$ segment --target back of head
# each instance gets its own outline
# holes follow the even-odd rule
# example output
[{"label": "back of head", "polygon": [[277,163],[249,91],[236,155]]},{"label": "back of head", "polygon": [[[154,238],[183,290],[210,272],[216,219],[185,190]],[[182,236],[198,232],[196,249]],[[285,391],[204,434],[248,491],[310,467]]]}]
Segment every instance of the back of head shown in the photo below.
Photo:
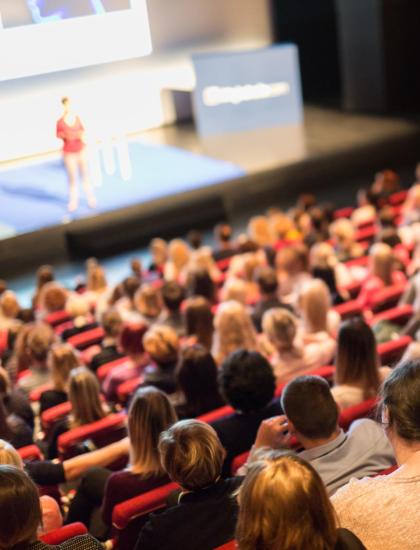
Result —
[{"label": "back of head", "polygon": [[71,371],[79,365],[79,358],[73,347],[70,345],[65,343],[63,344],[57,344],[52,347],[49,353],[48,361],[52,379],[55,389],[61,391],[67,391],[68,383]]},{"label": "back of head", "polygon": [[327,317],[328,311],[331,306],[331,297],[330,292],[325,282],[319,279],[314,279],[307,282],[300,290],[298,300],[300,312],[301,312],[306,331],[313,333],[327,331]]},{"label": "back of head", "polygon": [[19,454],[16,450],[11,444],[4,440],[0,439],[0,465],[10,465],[15,467],[19,469],[23,469],[23,462]]},{"label": "back of head", "polygon": [[11,550],[21,548],[26,548],[32,542],[36,540],[37,530],[41,523],[41,515],[40,502],[37,488],[26,473],[16,467],[8,465],[0,465],[0,515],[1,519],[0,540],[0,550]]},{"label": "back of head", "polygon": [[140,286],[140,282],[138,278],[134,276],[130,276],[126,278],[125,278],[122,284],[124,294],[128,299],[132,301],[134,297]]},{"label": "back of head", "polygon": [[57,283],[53,282],[47,282],[42,288],[40,299],[41,306],[49,313],[60,311],[65,309],[68,293],[64,288]]},{"label": "back of head", "polygon": [[187,236],[187,240],[193,250],[198,250],[202,245],[202,240],[203,240],[201,232],[193,229],[188,232]]},{"label": "back of head", "polygon": [[214,301],[215,297],[216,288],[214,283],[208,270],[202,267],[197,267],[188,270],[186,287],[187,286],[188,295],[193,296],[202,296],[212,302]]},{"label": "back of head", "polygon": [[106,336],[110,337],[115,338],[120,334],[123,326],[123,321],[121,316],[117,309],[111,308],[104,312],[101,319],[101,323],[105,332]]},{"label": "back of head", "polygon": [[146,387],[138,390],[132,398],[129,410],[128,423],[128,429],[131,446],[131,464],[156,473],[161,473],[161,468],[158,451],[158,445],[160,434],[177,421],[176,413],[166,394],[154,387]]},{"label": "back of head", "polygon": [[420,360],[407,360],[399,363],[393,370],[382,386],[381,395],[381,407],[387,422],[389,429],[399,437],[404,440],[409,444],[420,444]]},{"label": "back of head", "polygon": [[143,338],[148,329],[147,325],[142,323],[134,324],[125,325],[122,330],[120,336],[119,342],[122,352],[128,355],[135,356],[144,353]]},{"label": "back of head", "polygon": [[276,293],[278,288],[278,283],[277,276],[275,270],[269,267],[262,267],[258,269],[256,276],[256,280],[261,294],[267,295],[271,295]]},{"label": "back of head", "polygon": [[74,318],[79,317],[86,317],[89,313],[90,309],[89,304],[82,296],[74,296],[70,299],[69,299],[66,305],[66,309],[70,315]]},{"label": "back of head", "polygon": [[250,238],[260,246],[269,246],[273,244],[275,240],[268,218],[264,216],[255,216],[250,219],[248,226],[248,234]]},{"label": "back of head", "polygon": [[275,379],[272,368],[266,358],[257,352],[242,349],[230,354],[223,362],[219,374],[219,383],[221,391],[226,400],[235,410],[247,413],[263,410],[270,402],[273,399],[275,390]]},{"label": "back of head", "polygon": [[177,361],[179,349],[179,339],[175,331],[171,327],[160,325],[155,325],[147,331],[143,338],[143,343],[145,351],[149,354],[154,361],[160,365],[171,364]]},{"label": "back of head", "polygon": [[0,310],[3,316],[11,319],[15,319],[19,314],[20,308],[17,298],[14,292],[10,290],[6,290],[5,292],[1,294],[0,299]]},{"label": "back of head", "polygon": [[249,314],[244,305],[236,301],[232,300],[221,304],[218,309],[214,319],[214,324],[216,331],[216,345],[218,346],[217,355],[217,360],[220,361],[219,357],[223,359],[228,354],[240,348],[244,348],[250,350],[258,348],[257,337]]},{"label": "back of head", "polygon": [[280,353],[283,351],[292,351],[295,347],[295,340],[297,332],[297,321],[294,315],[289,311],[284,308],[272,308],[264,313],[262,320],[262,327],[264,333],[275,348]]},{"label": "back of head", "polygon": [[182,269],[188,263],[190,256],[190,250],[186,242],[181,239],[173,239],[169,244],[168,253],[169,251],[169,259],[171,260],[178,270]]},{"label": "back of head", "polygon": [[373,275],[380,278],[386,285],[390,285],[392,282],[392,272],[394,260],[393,253],[391,247],[384,243],[376,243],[371,247],[370,252],[372,276]]},{"label": "back of head", "polygon": [[150,284],[143,284],[137,291],[134,298],[135,304],[138,311],[143,315],[147,317],[154,318],[158,316],[161,310],[161,296],[159,290]]},{"label": "back of head", "polygon": [[158,266],[162,265],[167,259],[167,252],[168,247],[166,241],[160,238],[153,238],[150,244],[150,251],[154,261]]},{"label": "back of head", "polygon": [[107,283],[104,269],[100,265],[96,265],[88,271],[88,277],[87,286],[88,290],[95,291],[99,291],[104,289],[107,287]]},{"label": "back of head", "polygon": [[337,429],[338,415],[338,409],[326,380],[317,376],[300,376],[289,382],[283,391],[281,401],[284,412],[293,425],[296,431],[307,439],[318,440],[330,438]]},{"label": "back of head", "polygon": [[37,288],[39,289],[41,288],[47,283],[54,281],[54,271],[52,266],[48,265],[44,265],[39,267],[36,273],[37,283]]},{"label": "back of head", "polygon": [[214,230],[215,238],[219,241],[224,243],[228,243],[231,239],[232,235],[232,229],[230,225],[226,223],[223,223],[216,225]]},{"label": "back of head", "polygon": [[194,296],[186,300],[184,312],[187,336],[195,335],[199,343],[203,345],[208,349],[211,349],[213,332],[213,315],[210,303],[207,299],[202,296]]},{"label": "back of head", "polygon": [[105,413],[100,400],[100,388],[99,383],[95,375],[88,369],[84,367],[79,367],[71,371],[69,379],[69,400],[72,406],[72,412],[71,414],[73,427],[82,425],[97,421],[104,417]]},{"label": "back of head", "polygon": [[319,475],[312,466],[294,454],[275,451],[261,453],[259,460],[252,464],[242,485],[239,498],[240,508],[236,536],[240,550],[254,550],[258,548],[266,550],[334,550],[337,538],[335,515],[323,483]]},{"label": "back of head", "polygon": [[217,481],[220,477],[222,467],[225,456],[225,452],[213,428],[208,424],[195,420],[185,420],[176,423],[160,436],[159,450],[163,467],[171,479],[176,482],[184,489],[190,491],[196,491],[207,487]]},{"label": "back of head", "polygon": [[373,332],[369,325],[361,318],[352,318],[341,323],[338,335],[338,339],[335,380],[337,384],[346,384],[356,386],[362,385],[365,399],[376,394],[380,384],[379,373],[379,358],[377,352],[376,340]]},{"label": "back of head", "polygon": [[48,352],[55,339],[54,331],[47,325],[43,323],[38,323],[31,328],[27,338],[27,345],[32,359],[39,362],[46,362]]},{"label": "back of head", "polygon": [[179,311],[182,301],[184,300],[185,294],[184,290],[182,286],[176,282],[172,281],[164,284],[161,291],[164,304],[166,308],[170,311],[175,312]]}]

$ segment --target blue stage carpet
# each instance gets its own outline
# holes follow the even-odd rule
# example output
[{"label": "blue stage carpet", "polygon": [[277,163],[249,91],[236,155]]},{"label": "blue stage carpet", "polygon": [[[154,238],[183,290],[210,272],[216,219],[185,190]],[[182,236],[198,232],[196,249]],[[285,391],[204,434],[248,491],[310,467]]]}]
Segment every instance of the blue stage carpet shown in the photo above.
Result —
[{"label": "blue stage carpet", "polygon": [[79,210],[69,215],[67,211],[67,182],[62,160],[44,162],[0,172],[0,238],[32,231],[68,222],[79,218],[109,211],[218,183],[243,176],[244,172],[239,166],[207,157],[193,154],[184,150],[172,147],[130,142],[129,147],[133,177],[128,181],[123,181],[119,175],[111,176],[104,174],[102,186],[95,188],[98,203],[96,211],[89,210],[82,190]]}]

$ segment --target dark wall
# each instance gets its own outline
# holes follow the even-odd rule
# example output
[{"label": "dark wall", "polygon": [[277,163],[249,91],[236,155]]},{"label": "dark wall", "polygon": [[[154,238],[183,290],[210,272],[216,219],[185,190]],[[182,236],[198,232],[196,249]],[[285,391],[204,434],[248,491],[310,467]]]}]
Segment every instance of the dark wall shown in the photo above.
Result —
[{"label": "dark wall", "polygon": [[325,99],[340,99],[340,85],[337,28],[334,0],[272,0],[273,20],[273,34],[276,42],[283,42],[288,41],[296,43],[299,47],[303,86],[304,100]]}]

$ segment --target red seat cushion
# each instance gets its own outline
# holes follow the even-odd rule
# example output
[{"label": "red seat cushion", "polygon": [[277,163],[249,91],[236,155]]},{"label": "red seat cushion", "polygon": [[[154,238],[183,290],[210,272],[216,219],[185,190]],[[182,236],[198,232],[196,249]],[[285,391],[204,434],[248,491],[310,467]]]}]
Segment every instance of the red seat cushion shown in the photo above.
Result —
[{"label": "red seat cushion", "polygon": [[37,445],[27,445],[29,446],[22,447],[18,449],[18,452],[23,461],[31,461],[42,460],[42,455],[40,450]]},{"label": "red seat cushion", "polygon": [[197,419],[207,423],[212,423],[222,418],[229,416],[236,411],[229,405],[224,406],[197,417]]},{"label": "red seat cushion", "polygon": [[128,357],[122,357],[104,364],[99,367],[96,372],[97,378],[98,378],[101,383],[113,369],[126,363],[130,360]]},{"label": "red seat cushion", "polygon": [[370,323],[372,326],[382,321],[387,321],[393,323],[398,324],[403,326],[410,320],[414,313],[413,306],[409,304],[405,304],[407,305],[398,306],[385,311],[378,314],[371,318]]},{"label": "red seat cushion", "polygon": [[94,344],[99,344],[103,339],[105,335],[103,327],[96,327],[96,328],[82,332],[82,333],[72,336],[68,339],[68,343],[77,349],[82,350]]},{"label": "red seat cushion", "polygon": [[346,409],[342,411],[339,416],[339,425],[342,427],[344,431],[347,431],[352,422],[358,419],[368,417],[372,415],[376,408],[377,404],[377,398],[375,397],[360,403],[360,404]]},{"label": "red seat cushion", "polygon": [[378,345],[377,349],[380,359],[382,365],[390,365],[394,364],[399,361],[407,348],[412,341],[412,338],[409,336],[403,336],[395,340]]},{"label": "red seat cushion", "polygon": [[84,524],[78,522],[76,523],[68,524],[58,529],[46,534],[41,536],[40,539],[45,543],[51,545],[58,545],[72,538],[80,535],[87,534],[88,531]]}]

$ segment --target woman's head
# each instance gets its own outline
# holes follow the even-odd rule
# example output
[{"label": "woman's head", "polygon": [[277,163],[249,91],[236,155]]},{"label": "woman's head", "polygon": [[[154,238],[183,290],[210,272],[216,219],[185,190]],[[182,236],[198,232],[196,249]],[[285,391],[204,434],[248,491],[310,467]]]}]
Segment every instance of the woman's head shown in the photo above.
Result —
[{"label": "woman's head", "polygon": [[87,285],[87,289],[91,291],[101,291],[107,288],[107,283],[104,269],[100,265],[96,264],[88,270]]},{"label": "woman's head", "polygon": [[37,285],[37,289],[39,290],[46,284],[50,282],[54,281],[54,270],[52,266],[48,265],[44,265],[39,267],[36,273]]},{"label": "woman's head", "polygon": [[48,313],[52,313],[57,311],[61,311],[65,309],[66,303],[68,296],[68,292],[61,286],[57,283],[53,282],[49,282],[43,285],[42,290],[40,297],[40,304],[43,309]]},{"label": "woman's head", "polygon": [[264,313],[262,321],[262,326],[264,334],[279,353],[286,351],[291,351],[295,349],[295,340],[297,332],[297,323],[296,319],[292,313],[284,308],[273,308]]},{"label": "woman's head", "polygon": [[158,238],[154,238],[151,242],[149,248],[153,261],[156,266],[162,266],[166,262],[168,253],[168,246],[165,240]]},{"label": "woman's head", "polygon": [[220,362],[229,354],[241,348],[249,350],[258,350],[257,336],[249,314],[245,307],[241,304],[233,300],[222,303],[218,309],[214,319],[215,332],[216,340],[215,338],[217,360]]},{"label": "woman's head", "polygon": [[341,218],[332,223],[330,227],[330,234],[336,245],[338,249],[348,251],[351,249],[355,242],[355,231],[352,223],[349,219]]},{"label": "woman's head", "polygon": [[295,245],[293,246],[287,246],[279,250],[276,257],[276,264],[277,270],[291,276],[307,271],[308,267],[308,249],[303,245]]},{"label": "woman's head", "polygon": [[162,305],[160,291],[151,284],[143,284],[136,293],[134,297],[135,306],[140,313],[144,316],[148,318],[155,318],[161,313]]},{"label": "woman's head", "polygon": [[105,412],[101,403],[100,394],[100,388],[99,383],[95,375],[88,369],[84,367],[79,367],[71,371],[69,379],[69,400],[72,406],[71,418],[73,426],[79,426],[99,420],[105,416]]},{"label": "woman's head", "polygon": [[125,325],[122,330],[120,336],[119,344],[122,352],[129,356],[135,356],[140,355],[144,353],[143,338],[148,329],[147,325],[142,323],[134,324]]},{"label": "woman's head", "polygon": [[181,239],[173,239],[169,244],[168,250],[169,260],[173,263],[179,274],[180,271],[188,264],[190,257],[190,250],[186,242]]},{"label": "woman's head", "polygon": [[186,284],[188,295],[193,296],[201,296],[207,299],[211,302],[213,302],[215,298],[216,288],[215,284],[208,270],[204,268],[194,268],[188,270]]},{"label": "woman's head", "polygon": [[159,435],[177,421],[176,413],[166,394],[154,387],[146,387],[138,390],[132,399],[129,410],[128,421],[128,429],[131,445],[131,464],[135,467],[141,467],[151,472],[160,473],[161,469],[158,450]]},{"label": "woman's head", "polygon": [[101,318],[101,323],[104,329],[107,338],[117,338],[121,333],[123,326],[123,320],[120,314],[116,308],[111,308],[104,312]]},{"label": "woman's head", "polygon": [[248,234],[251,240],[258,244],[261,247],[274,245],[275,239],[274,233],[267,217],[263,216],[255,216],[250,219],[248,226]]},{"label": "woman's head", "polygon": [[161,462],[165,470],[173,481],[178,483],[184,489],[190,491],[196,491],[204,488],[216,482],[220,477],[223,463],[226,453],[214,429],[209,425],[197,420],[186,420],[178,422],[160,435],[159,449]]},{"label": "woman's head", "polygon": [[321,279],[314,279],[307,282],[300,290],[298,298],[298,306],[303,319],[305,330],[310,333],[314,333],[323,331],[327,331],[327,319],[328,311],[331,306],[331,297],[330,292],[326,284]]},{"label": "woman's head", "polygon": [[0,439],[0,465],[10,465],[23,470],[23,462],[19,454],[16,450],[11,444],[4,440]]},{"label": "woman's head", "polygon": [[78,355],[71,345],[64,343],[54,345],[49,352],[48,357],[48,365],[51,372],[51,376],[54,387],[57,390],[67,392],[70,372],[80,364]]},{"label": "woman's head", "polygon": [[44,363],[46,362],[47,356],[50,349],[56,339],[53,331],[51,327],[43,323],[39,323],[31,327],[27,337],[27,347],[31,362]]},{"label": "woman's head", "polygon": [[386,243],[377,243],[372,246],[370,251],[371,273],[373,276],[378,277],[383,281],[385,285],[390,285],[392,282],[392,272],[394,264],[394,258],[392,250]]},{"label": "woman's head", "polygon": [[420,450],[420,360],[408,360],[401,362],[397,365],[383,384],[381,391],[381,399],[380,408],[382,411],[382,418],[387,428],[387,432],[392,443],[397,437],[407,445],[413,447],[413,450]]},{"label": "woman's head", "polygon": [[232,277],[227,280],[223,287],[222,292],[222,296],[224,301],[233,300],[242,304],[246,305],[247,300],[248,288],[247,283],[243,280],[238,278]]},{"label": "woman's head", "polygon": [[42,519],[38,490],[36,486],[25,472],[11,465],[0,465],[0,515],[1,519],[0,540],[0,550],[11,550],[21,548],[25,548],[32,542],[36,540],[37,531]]},{"label": "woman's head", "polygon": [[16,296],[14,292],[10,290],[6,290],[5,292],[1,294],[0,299],[0,309],[2,316],[11,319],[16,319],[19,313],[20,309],[19,303]]},{"label": "woman's head", "polygon": [[179,339],[175,331],[169,326],[158,325],[150,328],[145,334],[143,338],[143,345],[145,350],[156,363],[163,366],[167,364],[172,364],[177,361],[179,349]]},{"label": "woman's head", "polygon": [[240,509],[236,532],[239,550],[254,550],[259,547],[268,550],[334,550],[337,538],[336,523],[334,511],[321,478],[312,466],[294,454],[277,451],[261,453],[259,458],[250,468],[241,488],[239,497]]},{"label": "woman's head", "polygon": [[74,296],[68,301],[66,305],[66,309],[72,318],[85,317],[89,315],[90,311],[90,307],[88,302],[81,296]]},{"label": "woman's head", "polygon": [[341,323],[338,335],[335,381],[338,385],[344,384],[362,386],[364,391],[364,396],[366,399],[377,393],[380,384],[379,371],[379,360],[374,333],[367,323],[361,318],[352,318]]},{"label": "woman's head", "polygon": [[194,417],[206,412],[210,409],[215,400],[219,397],[218,380],[217,379],[218,375],[217,366],[212,356],[207,349],[200,345],[196,345],[183,349],[176,370],[176,377],[179,388],[185,397],[187,407],[189,407],[195,412]]},{"label": "woman's head", "polygon": [[184,312],[187,336],[196,336],[198,343],[202,345],[207,349],[210,350],[212,345],[213,331],[213,315],[210,303],[207,299],[202,296],[195,296],[185,300]]},{"label": "woman's head", "polygon": [[333,247],[329,244],[325,242],[321,242],[323,243],[318,243],[312,246],[310,250],[309,259],[311,269],[318,268],[333,268],[337,263],[337,259]]}]

